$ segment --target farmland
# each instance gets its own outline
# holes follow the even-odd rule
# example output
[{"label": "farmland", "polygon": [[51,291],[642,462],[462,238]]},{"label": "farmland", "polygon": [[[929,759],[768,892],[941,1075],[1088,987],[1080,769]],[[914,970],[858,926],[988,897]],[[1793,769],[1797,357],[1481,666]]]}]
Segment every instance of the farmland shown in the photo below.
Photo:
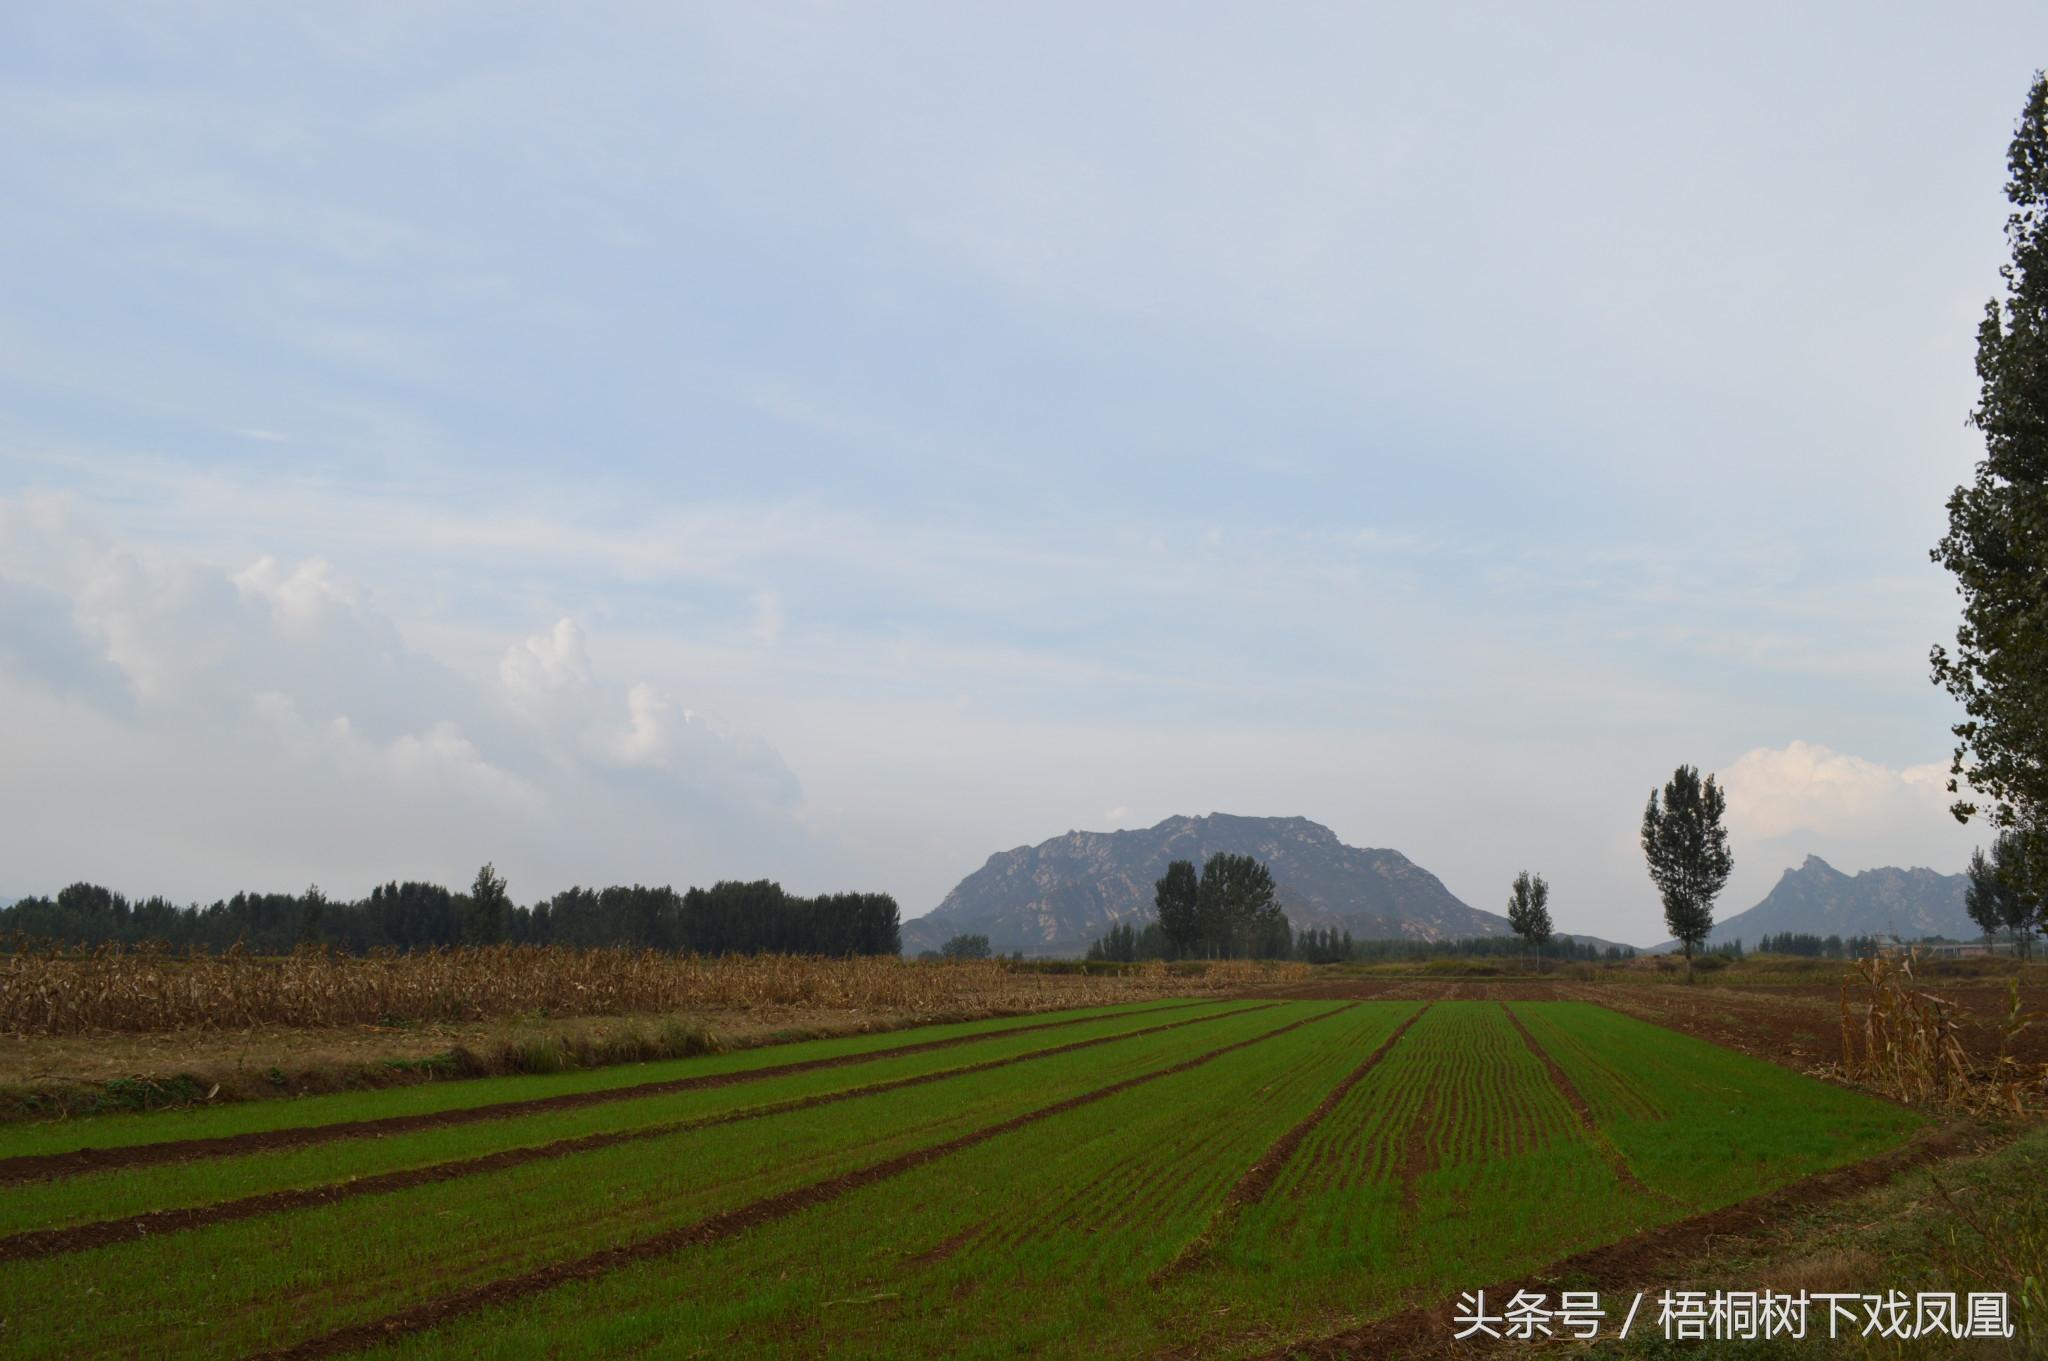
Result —
[{"label": "farmland", "polygon": [[1162,999],[579,1071],[0,1129],[0,1294],[10,1352],[47,1356],[482,1355],[557,1354],[771,1355],[832,1345],[854,1354],[1151,1354],[1165,1348],[1247,1355],[1318,1337],[1711,1210],[1899,1146],[1921,1121],[1902,1109],[1586,1003],[1243,998]]}]

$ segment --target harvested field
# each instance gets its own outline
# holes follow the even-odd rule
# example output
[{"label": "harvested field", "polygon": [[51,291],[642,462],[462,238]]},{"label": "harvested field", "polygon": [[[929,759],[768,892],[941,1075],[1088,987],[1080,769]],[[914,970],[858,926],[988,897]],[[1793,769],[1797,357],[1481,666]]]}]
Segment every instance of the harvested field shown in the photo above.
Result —
[{"label": "harvested field", "polygon": [[528,946],[473,947],[360,957],[311,948],[283,958],[229,953],[217,955],[107,946],[85,956],[19,948],[0,956],[0,1035],[68,1035],[94,1031],[158,1033],[195,1028],[229,1030],[475,1020],[520,1015],[606,1016],[788,1008],[929,1016],[965,1012],[1022,1011],[1159,996],[1213,994],[1310,973],[1306,965],[1220,961],[1197,966],[1133,965],[1118,973],[1053,972],[991,960],[930,963],[887,956],[824,958],[777,955],[703,957],[648,951]]},{"label": "harvested field", "polygon": [[881,1355],[1252,1353],[1368,1327],[1411,1306],[1647,1232],[1899,1147],[1922,1122],[1910,1112],[1582,1002],[1179,999],[810,1042],[616,1068],[0,1129],[0,1306],[10,1350],[42,1356],[612,1355],[627,1351],[765,1357],[819,1345]]}]

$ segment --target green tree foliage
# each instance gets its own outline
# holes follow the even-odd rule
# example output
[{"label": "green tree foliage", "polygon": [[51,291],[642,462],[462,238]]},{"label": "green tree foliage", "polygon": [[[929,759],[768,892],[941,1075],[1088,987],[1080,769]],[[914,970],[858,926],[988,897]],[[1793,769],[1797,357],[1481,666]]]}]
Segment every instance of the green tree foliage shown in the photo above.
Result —
[{"label": "green tree foliage", "polygon": [[2017,954],[2029,955],[2033,933],[2048,924],[2041,895],[2034,890],[2030,861],[2017,834],[2008,833],[1995,838],[1988,857],[1982,848],[1974,849],[1966,869],[1965,910],[1988,937],[2004,932],[2012,942]]},{"label": "green tree foliage", "polygon": [[1168,940],[1174,957],[1183,957],[1194,954],[1201,942],[1202,934],[1199,916],[1199,884],[1195,867],[1189,860],[1175,860],[1169,864],[1164,876],[1155,883],[1155,903],[1160,928]]},{"label": "green tree foliage", "polygon": [[989,937],[984,934],[955,934],[940,947],[939,956],[946,960],[984,960],[993,957]]},{"label": "green tree foliage", "polygon": [[95,884],[73,884],[53,899],[32,897],[0,910],[0,938],[10,933],[77,944],[162,942],[176,947],[221,950],[239,942],[259,952],[284,953],[300,945],[321,944],[352,951],[431,949],[484,940],[586,947],[617,946],[703,953],[895,954],[900,950],[900,914],[895,900],[887,894],[837,893],[802,899],[770,881],[726,882],[680,894],[668,886],[571,887],[527,909],[503,899],[487,916],[477,902],[504,894],[503,880],[487,865],[490,883],[461,896],[439,885],[416,882],[378,884],[367,898],[350,902],[329,899],[315,887],[301,895],[241,893],[208,906],[179,906],[159,897],[132,905],[123,896]]},{"label": "green tree foliage", "polygon": [[1552,920],[1547,908],[1548,888],[1545,880],[1524,870],[1514,879],[1507,914],[1511,928],[1541,957],[1542,950],[1553,934]]},{"label": "green tree foliage", "polygon": [[1129,922],[1113,925],[1103,937],[1092,943],[1085,958],[1092,961],[1133,962],[1138,959],[1138,933]]},{"label": "green tree foliage", "polygon": [[1662,900],[1667,928],[1683,947],[1690,982],[1694,952],[1703,945],[1713,926],[1712,904],[1733,870],[1723,819],[1726,798],[1711,774],[1702,781],[1695,767],[1681,765],[1664,788],[1662,803],[1653,788],[1642,820],[1641,841],[1651,878]]},{"label": "green tree foliage", "polygon": [[2005,294],[1988,302],[1978,331],[1977,364],[1981,395],[1970,419],[1985,437],[1986,453],[1971,484],[1957,488],[1948,501],[1949,530],[1931,556],[1955,576],[1963,610],[1954,652],[1936,646],[1931,657],[1934,679],[1961,703],[1966,717],[1958,724],[1949,790],[1959,796],[1951,811],[1964,822],[1981,810],[1963,791],[1962,782],[1988,800],[1991,826],[2022,838],[2012,849],[2031,862],[2035,878],[2048,881],[2048,78],[2037,72],[2008,152],[2010,214],[2005,228],[2012,261],[2001,269]]},{"label": "green tree foliage", "polygon": [[1345,961],[1355,957],[1357,946],[1348,930],[1340,934],[1336,928],[1308,928],[1296,934],[1294,941],[1294,957],[1308,963],[1331,963]]},{"label": "green tree foliage", "polygon": [[462,903],[462,938],[465,945],[495,944],[504,940],[509,929],[511,905],[505,879],[495,873],[493,865],[487,862],[479,870],[469,893]]},{"label": "green tree foliage", "polygon": [[1199,952],[1214,957],[1285,957],[1291,950],[1291,932],[1276,897],[1276,889],[1270,870],[1254,856],[1218,852],[1206,861],[1198,884],[1196,918],[1199,928]]},{"label": "green tree foliage", "polygon": [[1853,935],[1847,938],[1837,935],[1821,936],[1808,933],[1785,932],[1774,935],[1766,934],[1759,939],[1755,950],[1761,954],[1776,954],[1815,958],[1852,959],[1866,958],[1877,953],[1883,942],[1876,936]]}]

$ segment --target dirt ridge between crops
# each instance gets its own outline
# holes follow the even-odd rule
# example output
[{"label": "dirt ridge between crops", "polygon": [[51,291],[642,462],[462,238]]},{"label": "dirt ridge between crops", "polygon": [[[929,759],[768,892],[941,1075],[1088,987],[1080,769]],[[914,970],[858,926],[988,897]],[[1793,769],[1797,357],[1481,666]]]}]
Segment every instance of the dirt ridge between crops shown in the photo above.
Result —
[{"label": "dirt ridge between crops", "polygon": [[1617,1180],[1631,1191],[1675,1203],[1672,1197],[1649,1187],[1636,1175],[1623,1154],[1600,1128],[1589,1104],[1565,1071],[1539,1042],[1507,1002],[1501,1001],[1499,1005],[1521,1037],[1528,1049],[1546,1068],[1553,1084],[1575,1113],[1603,1159],[1608,1162]]},{"label": "dirt ridge between crops", "polygon": [[1273,1141],[1225,1195],[1208,1224],[1169,1263],[1154,1274],[1150,1283],[1156,1286],[1201,1264],[1248,1206],[1264,1198],[1306,1138],[1332,1113],[1341,1100],[1383,1060],[1414,1024],[1435,1004],[1432,1000],[1408,1015],[1366,1058],[1339,1080],[1310,1113]]},{"label": "dirt ridge between crops", "polygon": [[[1775,1191],[1602,1245],[1532,1270],[1517,1280],[1485,1284],[1487,1295],[1506,1300],[1514,1291],[1564,1279],[1574,1288],[1627,1289],[1700,1254],[1709,1238],[1740,1239],[1761,1236],[1783,1222],[1788,1212],[1876,1187],[1904,1172],[1999,1142],[1978,1131],[1952,1127],[1928,1132],[1910,1145],[1868,1160],[1813,1175]],[[1306,1358],[1317,1361],[1359,1357],[1376,1359],[1427,1354],[1472,1354],[1453,1342],[1452,1315],[1460,1296],[1449,1296],[1334,1335],[1292,1343],[1260,1356],[1258,1361]]]},{"label": "dirt ridge between crops", "polygon": [[[86,1147],[59,1153],[0,1158],[0,1186],[35,1180],[52,1180],[88,1172],[230,1156],[255,1151],[273,1151],[357,1137],[404,1133],[725,1086],[950,1048],[998,1037],[1060,1028],[1106,1019],[1100,1015],[1070,1018],[767,1067],[486,1104],[442,1111],[108,1148]],[[1152,1008],[1156,1012],[1237,1000],[1230,998],[1207,998]]]},{"label": "dirt ridge between crops", "polygon": [[1435,1165],[1427,1137],[1435,1122],[1437,1110],[1438,1075],[1434,1071],[1427,1076],[1421,1099],[1405,1133],[1400,1178],[1400,1223],[1411,1228],[1419,1218],[1421,1178]]},{"label": "dirt ridge between crops", "polygon": [[489,1307],[528,1298],[571,1283],[599,1278],[629,1266],[666,1256],[687,1247],[711,1244],[831,1201],[1006,1134],[1098,1102],[1146,1084],[1198,1068],[1220,1058],[1349,1011],[1360,1003],[1333,1008],[1150,1072],[1139,1074],[936,1144],[911,1151],[829,1179],[773,1195],[660,1234],[481,1284],[363,1323],[351,1325],[280,1348],[254,1354],[248,1361],[312,1361],[425,1331]]},{"label": "dirt ridge between crops", "polygon": [[144,1237],[190,1231],[223,1223],[332,1204],[369,1195],[386,1194],[699,1129],[727,1125],[920,1086],[1264,1010],[1280,1004],[1272,1002],[1077,1041],[950,1068],[705,1116],[626,1130],[606,1131],[316,1186],[283,1189],[205,1205],[165,1209],[120,1218],[18,1233],[0,1238],[0,1263],[61,1255]]}]

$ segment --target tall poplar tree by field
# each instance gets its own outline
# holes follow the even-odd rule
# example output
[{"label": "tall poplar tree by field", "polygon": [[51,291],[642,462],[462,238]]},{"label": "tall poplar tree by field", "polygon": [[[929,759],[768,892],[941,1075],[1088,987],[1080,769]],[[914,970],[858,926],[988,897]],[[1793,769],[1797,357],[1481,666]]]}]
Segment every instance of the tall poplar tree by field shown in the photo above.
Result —
[{"label": "tall poplar tree by field", "polygon": [[1199,883],[1195,867],[1191,861],[1177,860],[1170,863],[1164,876],[1155,883],[1155,903],[1160,927],[1178,957],[1184,957],[1193,953],[1200,939],[1200,924],[1198,914]]},{"label": "tall poplar tree by field", "polygon": [[[2005,294],[1988,302],[1978,332],[1976,367],[1982,387],[1970,420],[1984,435],[1986,452],[1972,483],[1957,488],[1948,501],[1949,530],[1931,556],[1955,576],[1963,610],[1953,653],[1937,645],[1931,655],[1933,678],[1962,704],[1966,717],[1956,725],[1949,791],[1958,796],[1951,811],[1962,822],[1984,810],[1993,828],[2020,838],[2012,849],[2025,860],[2033,883],[2048,882],[2048,77],[2037,71],[2008,152],[2009,264],[2001,268]],[[1964,782],[1990,803],[1985,810],[1964,793]]]},{"label": "tall poplar tree by field", "polygon": [[1657,790],[1651,792],[1642,823],[1641,840],[1650,875],[1662,899],[1667,927],[1684,948],[1687,982],[1691,980],[1694,952],[1704,944],[1713,927],[1712,903],[1733,870],[1723,819],[1726,798],[1711,774],[1702,782],[1696,767],[1680,765],[1664,788],[1661,806]]},{"label": "tall poplar tree by field", "polygon": [[1525,869],[1514,879],[1507,914],[1511,928],[1535,950],[1540,964],[1542,948],[1553,935],[1553,923],[1547,908],[1548,886],[1542,876],[1533,876]]},{"label": "tall poplar tree by field", "polygon": [[462,900],[461,925],[463,943],[473,945],[494,944],[503,941],[510,905],[505,878],[496,873],[492,864],[487,862],[479,870],[469,895]]}]

